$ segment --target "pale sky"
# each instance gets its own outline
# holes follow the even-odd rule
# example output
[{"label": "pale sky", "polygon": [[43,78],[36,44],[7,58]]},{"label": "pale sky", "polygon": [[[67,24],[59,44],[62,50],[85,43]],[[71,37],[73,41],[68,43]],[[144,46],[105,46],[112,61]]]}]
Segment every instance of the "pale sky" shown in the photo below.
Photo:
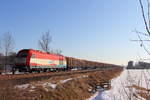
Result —
[{"label": "pale sky", "polygon": [[130,60],[134,60],[138,59],[139,54],[142,57],[148,58],[148,57],[138,43],[129,41],[132,39],[137,39],[136,34],[131,30],[137,29],[140,31],[144,31],[144,27],[143,22],[141,15],[141,10],[139,5],[138,0],[0,0],[0,37],[2,37],[3,33],[9,31],[13,33],[13,37],[15,41],[15,47],[14,51],[18,52],[17,51],[21,49],[28,49],[26,48],[38,49],[37,43],[39,38],[40,38],[41,34],[49,30],[53,38],[53,40],[51,44],[51,48],[56,49],[61,49],[63,55],[68,56],[90,60],[110,63],[115,64],[126,64]]}]

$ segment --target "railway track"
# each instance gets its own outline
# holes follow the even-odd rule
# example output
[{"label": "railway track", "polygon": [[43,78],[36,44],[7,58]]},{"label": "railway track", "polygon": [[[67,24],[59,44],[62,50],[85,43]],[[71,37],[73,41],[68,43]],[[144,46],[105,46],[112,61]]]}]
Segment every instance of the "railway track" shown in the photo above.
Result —
[{"label": "railway track", "polygon": [[[12,75],[0,75],[0,84],[4,84],[6,83],[11,84],[15,84],[15,85],[19,84],[23,84],[33,81],[37,81],[50,78],[50,77],[59,76],[63,76],[76,74],[87,73],[99,71],[111,70],[113,69],[114,71],[115,68],[117,69],[118,69],[118,67],[116,67],[114,68],[107,68],[108,69],[104,68],[97,69],[83,70],[71,71],[57,72],[53,72],[37,73],[26,74]],[[120,70],[121,68],[121,67],[119,68]]]}]

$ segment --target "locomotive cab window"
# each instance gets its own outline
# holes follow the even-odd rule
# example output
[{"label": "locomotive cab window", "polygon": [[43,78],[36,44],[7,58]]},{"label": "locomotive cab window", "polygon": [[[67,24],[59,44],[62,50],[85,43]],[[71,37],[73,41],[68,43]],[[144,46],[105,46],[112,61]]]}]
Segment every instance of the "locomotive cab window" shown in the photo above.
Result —
[{"label": "locomotive cab window", "polygon": [[17,54],[17,57],[27,57],[27,53],[25,52],[21,52]]}]

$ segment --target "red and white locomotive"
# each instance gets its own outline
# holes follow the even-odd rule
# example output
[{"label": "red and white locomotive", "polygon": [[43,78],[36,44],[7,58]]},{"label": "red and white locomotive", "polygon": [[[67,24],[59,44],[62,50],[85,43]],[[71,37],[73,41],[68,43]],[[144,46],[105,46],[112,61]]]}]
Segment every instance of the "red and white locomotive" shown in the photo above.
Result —
[{"label": "red and white locomotive", "polygon": [[65,57],[61,55],[48,53],[39,51],[38,50],[28,49],[24,49],[20,51],[19,51],[16,57],[15,66],[13,68],[13,72],[17,70],[21,72],[25,72],[25,71],[29,72],[36,71],[40,71],[55,70],[55,69],[59,70],[66,69],[67,65],[66,66],[66,61]]}]

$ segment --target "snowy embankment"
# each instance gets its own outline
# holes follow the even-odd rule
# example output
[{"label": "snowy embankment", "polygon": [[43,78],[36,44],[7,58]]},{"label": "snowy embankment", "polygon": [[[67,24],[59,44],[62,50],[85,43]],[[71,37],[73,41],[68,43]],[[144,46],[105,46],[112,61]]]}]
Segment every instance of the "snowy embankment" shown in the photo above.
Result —
[{"label": "snowy embankment", "polygon": [[110,90],[101,92],[98,92],[93,96],[89,99],[87,100],[146,100],[144,99],[137,94],[144,91],[138,90],[137,89],[132,87],[133,85],[141,87],[146,89],[150,89],[150,70],[143,69],[139,70],[140,69],[136,70],[135,69],[133,70],[124,70],[120,76],[112,80],[111,83],[112,88]]},{"label": "snowy embankment", "polygon": [[63,84],[69,81],[78,79],[82,78],[86,78],[89,76],[85,75],[80,76],[75,78],[70,78],[58,81],[59,82],[53,83],[52,83],[48,81],[47,82],[45,81],[40,81],[42,82],[38,81],[37,83],[32,84],[28,83],[30,84],[16,85],[15,88],[21,89],[25,90],[23,89],[29,89],[29,91],[34,91],[35,88],[39,86],[41,86],[47,91],[49,91],[49,88],[55,89],[56,88],[58,84]]}]

